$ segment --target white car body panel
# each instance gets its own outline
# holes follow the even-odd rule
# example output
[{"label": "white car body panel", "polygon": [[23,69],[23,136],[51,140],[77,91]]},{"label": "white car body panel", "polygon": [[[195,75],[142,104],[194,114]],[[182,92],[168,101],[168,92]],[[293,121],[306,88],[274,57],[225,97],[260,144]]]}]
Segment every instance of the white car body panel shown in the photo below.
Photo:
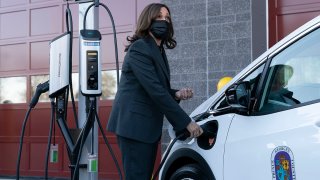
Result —
[{"label": "white car body panel", "polygon": [[[275,148],[281,146],[290,147],[293,154],[294,162],[293,166],[297,172],[295,172],[297,179],[306,179],[310,180],[320,178],[320,171],[318,170],[320,166],[320,162],[313,162],[314,159],[320,159],[320,136],[319,132],[320,112],[320,103],[310,105],[262,116],[247,116],[235,115],[230,128],[226,143],[224,159],[224,170],[225,180],[243,179],[250,180],[254,180],[273,179],[272,174],[272,153]],[[307,145],[309,152],[305,151]],[[281,124],[277,125],[280,120]]]}]

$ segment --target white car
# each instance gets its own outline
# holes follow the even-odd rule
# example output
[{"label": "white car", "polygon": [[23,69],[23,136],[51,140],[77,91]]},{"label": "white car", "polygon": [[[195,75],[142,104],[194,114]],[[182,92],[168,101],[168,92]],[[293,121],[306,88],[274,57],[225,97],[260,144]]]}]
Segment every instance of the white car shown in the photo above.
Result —
[{"label": "white car", "polygon": [[[160,174],[160,180],[192,179],[201,180],[302,180],[316,180],[320,178],[320,15],[301,27],[283,39],[259,57],[236,76],[222,89],[198,107],[192,112],[191,117],[201,125],[206,124],[205,128],[210,131],[211,135],[202,136],[197,139],[187,139],[183,141],[177,141],[173,146]],[[175,138],[174,132],[170,130],[171,137]]]}]

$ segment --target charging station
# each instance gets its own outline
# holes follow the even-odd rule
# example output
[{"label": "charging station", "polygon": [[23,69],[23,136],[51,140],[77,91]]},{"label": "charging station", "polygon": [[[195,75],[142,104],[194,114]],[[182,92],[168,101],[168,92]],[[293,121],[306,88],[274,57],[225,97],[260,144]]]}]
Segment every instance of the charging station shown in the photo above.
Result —
[{"label": "charging station", "polygon": [[85,14],[92,2],[90,1],[77,1],[79,4],[79,33],[80,37],[79,46],[79,79],[80,89],[78,105],[78,128],[74,129],[69,129],[66,123],[65,110],[66,112],[66,92],[69,85],[69,75],[70,65],[68,59],[71,52],[69,47],[70,43],[70,33],[74,33],[72,32],[66,33],[54,39],[50,45],[50,83],[50,98],[56,98],[56,104],[57,102],[56,112],[57,122],[67,145],[67,148],[70,161],[71,179],[74,180],[98,180],[98,133],[97,114],[93,111],[97,110],[96,98],[102,94],[101,89],[101,75],[100,52],[100,45],[101,35],[98,30],[98,8],[93,8],[87,12],[87,29],[82,26]]},{"label": "charging station", "polygon": [[80,89],[82,94],[86,96],[92,96],[90,97],[100,96],[101,94],[101,73],[100,50],[100,45],[101,35],[99,31],[95,30],[83,29],[84,30],[80,30]]},{"label": "charging station", "polygon": [[[35,93],[30,103],[29,108],[24,119],[20,140],[16,172],[16,179],[19,180],[20,174],[20,164],[24,133],[30,113],[37,103],[41,94],[49,91],[49,95],[51,102],[51,119],[47,149],[45,171],[45,179],[48,179],[48,164],[50,155],[50,162],[57,162],[58,147],[55,143],[51,144],[52,128],[55,125],[54,120],[55,118],[67,147],[68,156],[70,161],[69,167],[71,172],[71,180],[98,180],[98,127],[108,148],[119,173],[120,179],[122,179],[122,175],[119,164],[107,139],[100,121],[97,110],[97,98],[102,95],[100,48],[101,35],[98,29],[98,7],[102,6],[108,11],[113,27],[117,69],[118,71],[118,58],[115,26],[112,15],[107,6],[97,0],[76,0],[75,3],[79,5],[79,79],[80,89],[78,105],[78,114],[77,116],[72,89],[72,80],[71,76],[72,70],[72,57],[73,27],[71,11],[69,7],[69,1],[67,0],[66,19],[67,32],[53,39],[50,43],[50,80],[44,83],[38,85]],[[75,121],[77,127],[71,130],[67,124],[67,117],[69,90],[70,88]],[[120,80],[117,72],[117,82]]]},{"label": "charging station", "polygon": [[54,39],[50,42],[50,70],[49,97],[53,97],[55,96],[68,87],[69,83],[69,58],[70,48],[69,50],[70,44],[70,33],[66,33]]},{"label": "charging station", "polygon": [[[80,89],[81,93],[79,93],[78,110],[78,115],[79,127],[83,127],[85,124],[87,115],[87,111],[89,104],[87,98],[83,95],[91,92],[96,95],[101,94],[101,77],[100,52],[100,43],[101,35],[98,43],[97,40],[99,38],[90,38],[91,36],[87,33],[84,32],[84,36],[81,35],[81,31],[84,27],[83,26],[84,16],[86,11],[93,1],[89,2],[81,3],[81,1],[77,1],[79,4],[79,33],[81,36],[79,43],[80,51],[79,50],[80,63],[79,69]],[[98,126],[96,120],[93,127],[87,138],[84,144],[81,155],[80,164],[88,164],[88,160],[91,149],[93,154],[98,155]],[[93,30],[97,30],[99,26],[99,8],[91,8],[87,16],[87,28]],[[79,180],[98,180],[98,172],[89,174],[86,168],[79,168]],[[99,79],[90,80],[90,75],[95,74],[95,69],[98,69],[98,76],[94,77]],[[95,64],[95,68],[88,67],[89,63]],[[93,85],[96,86],[95,82],[99,84],[97,88],[89,87]],[[89,57],[95,58],[89,61]],[[93,71],[87,73],[88,69]],[[92,84],[88,86],[89,83],[93,83]],[[85,42],[88,46],[84,45]],[[86,62],[91,61],[88,63]]]}]

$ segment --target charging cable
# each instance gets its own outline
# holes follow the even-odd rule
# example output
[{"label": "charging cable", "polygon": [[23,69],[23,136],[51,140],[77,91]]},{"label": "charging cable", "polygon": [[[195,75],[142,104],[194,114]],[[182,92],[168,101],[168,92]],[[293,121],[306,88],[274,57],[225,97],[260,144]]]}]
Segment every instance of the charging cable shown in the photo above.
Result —
[{"label": "charging cable", "polygon": [[113,17],[111,12],[107,6],[105,4],[101,3],[97,0],[95,0],[95,2],[90,5],[87,9],[84,15],[83,27],[85,31],[86,29],[86,18],[89,10],[94,6],[96,7],[101,6],[107,11],[111,21],[113,30],[114,39],[115,53],[116,63],[117,79],[117,85],[119,85],[119,68],[118,51],[117,41],[115,25]]},{"label": "charging cable", "polygon": [[[87,121],[92,120],[93,122],[95,117],[96,118],[99,128],[104,140],[105,144],[106,144],[109,151],[115,164],[119,174],[121,180],[123,179],[121,171],[120,166],[117,160],[110,144],[107,139],[102,127],[101,122],[97,113],[95,103],[96,105],[96,98],[92,98],[91,96],[90,101],[90,107]],[[73,179],[74,180],[76,179],[76,176],[79,169],[79,163],[81,158],[81,154],[83,147],[85,139],[83,135],[81,138],[80,145],[80,147],[77,159],[76,165],[74,170]],[[84,128],[86,128],[85,126]]]},{"label": "charging cable", "polygon": [[190,135],[191,134],[187,131],[183,132],[185,133],[182,133],[175,138],[173,140],[168,147],[166,152],[163,158],[160,163],[159,167],[158,168],[154,174],[151,180],[155,180],[157,177],[159,173],[159,172],[164,164],[164,163],[166,160],[173,146],[176,142],[177,140],[181,139],[185,139],[189,137]]},{"label": "charging cable", "polygon": [[[45,171],[45,179],[47,180],[48,178],[48,169],[49,155],[51,142],[52,132],[53,127],[54,123],[55,115],[54,116],[55,112],[55,106],[54,99],[52,98],[50,99],[51,103],[51,119],[49,133],[48,139],[47,150],[46,156]],[[55,145],[55,140],[54,143]]]},{"label": "charging cable", "polygon": [[[67,0],[66,15],[66,22],[67,32],[71,33],[70,34],[70,42],[69,51],[70,49],[69,58],[69,85],[71,97],[71,99],[73,110],[76,127],[77,128],[79,128],[77,112],[76,111],[74,96],[73,91],[72,74],[72,58],[73,40],[73,20],[71,11],[69,5],[68,1]],[[70,24],[69,26],[69,22],[70,20]]]},{"label": "charging cable", "polygon": [[[69,52],[70,50],[69,57],[69,88],[71,96],[71,100],[73,109],[74,118],[76,126],[76,128],[79,128],[78,121],[77,113],[76,110],[74,96],[73,92],[72,75],[72,58],[73,38],[73,20],[71,11],[69,6],[69,2],[67,0],[66,12],[65,10],[66,20],[66,24],[67,32],[70,33],[70,37]],[[49,160],[48,162],[51,142],[52,132],[52,126],[54,123],[54,115],[55,111],[53,110],[55,109],[54,104],[54,99],[51,99],[51,119],[50,130],[48,140],[47,150],[46,155],[45,174],[45,179],[48,179],[48,166]],[[66,104],[65,111],[66,113],[68,102],[68,93],[69,91],[67,90],[66,100]],[[67,115],[65,112],[65,120]]]},{"label": "charging cable", "polygon": [[102,135],[105,143],[106,144],[109,151],[115,164],[119,174],[120,178],[120,180],[122,180],[123,179],[121,171],[120,166],[117,160],[110,144],[107,139],[102,127],[100,119],[99,119],[97,111],[94,111],[96,119],[97,119],[97,122],[98,124]]},{"label": "charging cable", "polygon": [[49,81],[44,82],[46,83],[40,83],[37,87],[34,95],[31,101],[30,100],[29,108],[24,119],[21,133],[20,138],[19,149],[18,153],[18,157],[16,165],[16,180],[19,180],[20,174],[20,163],[22,151],[23,141],[26,125],[31,111],[36,105],[38,103],[40,95],[48,91],[49,89]]},{"label": "charging cable", "polygon": [[21,154],[23,141],[24,133],[27,121],[28,118],[32,108],[30,106],[29,108],[24,119],[23,123],[22,130],[20,138],[20,142],[19,146],[18,157],[16,168],[16,179],[19,180],[20,170],[20,164]]},{"label": "charging cable", "polygon": [[[78,173],[79,168],[79,164],[81,157],[82,150],[84,145],[85,137],[83,134],[81,138],[80,145],[78,155],[76,163],[74,170],[73,176],[72,180],[75,180]],[[93,120],[92,117],[93,117],[92,114],[94,110],[95,112],[95,103],[92,99],[91,102],[89,112],[87,117],[87,121]],[[88,127],[83,127],[83,129],[85,129]],[[93,133],[92,131],[92,135],[93,137]],[[85,124],[87,124],[86,122]]]}]

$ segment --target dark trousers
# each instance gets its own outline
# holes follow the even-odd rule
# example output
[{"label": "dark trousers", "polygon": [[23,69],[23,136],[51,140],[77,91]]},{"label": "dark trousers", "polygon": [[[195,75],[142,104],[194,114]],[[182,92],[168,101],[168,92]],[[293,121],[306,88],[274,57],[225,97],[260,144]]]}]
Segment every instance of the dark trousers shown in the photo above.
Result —
[{"label": "dark trousers", "polygon": [[117,136],[119,146],[121,151],[122,157],[122,161],[126,180],[149,180],[151,179],[155,161],[157,152],[158,142],[149,144],[119,136]]}]

